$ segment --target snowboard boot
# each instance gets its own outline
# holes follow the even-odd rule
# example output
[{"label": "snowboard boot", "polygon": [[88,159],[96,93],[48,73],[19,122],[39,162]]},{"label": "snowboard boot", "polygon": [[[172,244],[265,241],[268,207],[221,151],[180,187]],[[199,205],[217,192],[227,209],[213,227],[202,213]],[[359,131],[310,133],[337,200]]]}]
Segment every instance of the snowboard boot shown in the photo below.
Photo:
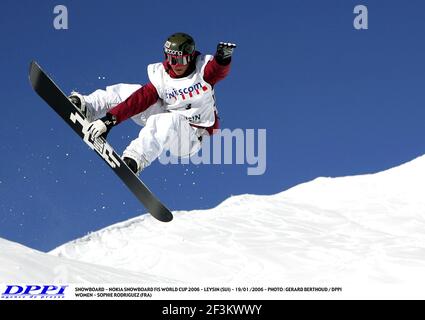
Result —
[{"label": "snowboard boot", "polygon": [[87,119],[90,123],[91,122],[94,120],[93,117],[92,113],[91,113],[89,108],[87,107],[83,96],[77,92],[73,91],[69,97],[68,98],[79,110]]},{"label": "snowboard boot", "polygon": [[147,162],[139,161],[141,162],[139,162],[132,158],[127,156],[123,156],[123,160],[130,169],[137,175],[139,175],[142,170],[147,166]]},{"label": "snowboard boot", "polygon": [[124,157],[123,160],[130,169],[137,175],[139,170],[138,171],[138,166],[137,162],[133,159],[132,158]]}]

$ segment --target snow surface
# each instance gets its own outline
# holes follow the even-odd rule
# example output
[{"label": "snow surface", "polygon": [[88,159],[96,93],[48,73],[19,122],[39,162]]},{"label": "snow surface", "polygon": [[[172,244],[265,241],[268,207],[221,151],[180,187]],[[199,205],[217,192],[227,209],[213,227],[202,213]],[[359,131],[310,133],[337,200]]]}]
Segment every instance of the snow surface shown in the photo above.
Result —
[{"label": "snow surface", "polygon": [[59,258],[21,245],[4,239],[0,239],[0,283],[10,283],[14,284],[21,283],[64,283],[68,284],[72,283],[81,284],[104,283],[112,284],[129,283],[138,283],[145,281],[155,284],[174,281],[149,275],[121,270],[110,267],[98,266],[64,258]]},{"label": "snow surface", "polygon": [[425,284],[425,196],[425,155],[403,165],[377,174],[335,178],[319,178],[281,193],[269,196],[245,195],[231,197],[214,209],[175,212],[175,220],[170,223],[160,223],[147,214],[109,227],[61,246],[47,254],[42,253],[2,240],[0,244],[0,282],[11,281],[49,280],[56,276],[51,268],[60,265],[66,267],[72,281],[120,283],[153,282],[199,284],[208,283],[232,285],[241,284],[285,285],[292,284],[317,285],[395,285],[419,288]]},{"label": "snow surface", "polygon": [[404,165],[376,174],[336,178],[320,178],[272,196],[246,195],[231,197],[214,209],[175,212],[175,220],[169,224],[160,223],[149,216],[142,216],[109,227],[64,245],[52,251],[51,255],[137,272],[143,272],[184,282],[245,283],[279,283],[291,281],[313,283],[341,283],[362,281],[380,283],[402,283],[420,280],[425,269],[425,155]]}]

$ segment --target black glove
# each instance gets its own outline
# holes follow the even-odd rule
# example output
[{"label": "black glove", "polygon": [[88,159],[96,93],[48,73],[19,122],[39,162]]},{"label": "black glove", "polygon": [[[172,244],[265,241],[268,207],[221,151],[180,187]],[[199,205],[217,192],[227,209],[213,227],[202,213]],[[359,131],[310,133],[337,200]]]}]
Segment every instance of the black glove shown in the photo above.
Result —
[{"label": "black glove", "polygon": [[220,42],[217,46],[217,50],[215,56],[215,58],[219,64],[224,65],[230,64],[233,51],[236,47],[236,45],[237,44]]}]

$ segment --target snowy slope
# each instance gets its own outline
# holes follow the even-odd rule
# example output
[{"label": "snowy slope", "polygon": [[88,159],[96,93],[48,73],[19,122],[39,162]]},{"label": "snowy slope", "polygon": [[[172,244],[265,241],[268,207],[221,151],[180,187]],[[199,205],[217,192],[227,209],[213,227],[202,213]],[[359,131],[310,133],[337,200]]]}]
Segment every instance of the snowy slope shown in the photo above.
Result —
[{"label": "snowy slope", "polygon": [[145,273],[189,283],[214,283],[233,284],[262,283],[281,284],[290,282],[312,284],[331,283],[408,284],[425,282],[423,275],[425,268],[425,156],[400,166],[377,174],[336,178],[320,178],[272,196],[243,195],[230,198],[217,207],[209,210],[176,212],[174,222],[166,224],[157,222],[149,216],[143,216],[114,225],[64,245],[52,251],[52,255],[140,273]]},{"label": "snowy slope", "polygon": [[168,280],[149,275],[119,270],[108,267],[92,265],[87,263],[74,261],[64,258],[60,258],[28,248],[19,244],[2,239],[0,239],[0,283],[63,283],[67,284],[74,283],[78,284],[99,283],[111,284],[116,283],[141,283],[147,281],[151,283],[158,283],[171,282]]}]

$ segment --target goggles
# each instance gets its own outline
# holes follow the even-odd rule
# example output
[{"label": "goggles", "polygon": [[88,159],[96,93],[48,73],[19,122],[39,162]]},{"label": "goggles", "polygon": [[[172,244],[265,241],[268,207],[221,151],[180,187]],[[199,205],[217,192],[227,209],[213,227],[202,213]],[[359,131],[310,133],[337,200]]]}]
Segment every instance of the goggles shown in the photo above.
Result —
[{"label": "goggles", "polygon": [[167,61],[170,65],[186,65],[190,63],[193,60],[194,54],[178,55],[174,55],[166,53],[165,52],[165,57]]}]

